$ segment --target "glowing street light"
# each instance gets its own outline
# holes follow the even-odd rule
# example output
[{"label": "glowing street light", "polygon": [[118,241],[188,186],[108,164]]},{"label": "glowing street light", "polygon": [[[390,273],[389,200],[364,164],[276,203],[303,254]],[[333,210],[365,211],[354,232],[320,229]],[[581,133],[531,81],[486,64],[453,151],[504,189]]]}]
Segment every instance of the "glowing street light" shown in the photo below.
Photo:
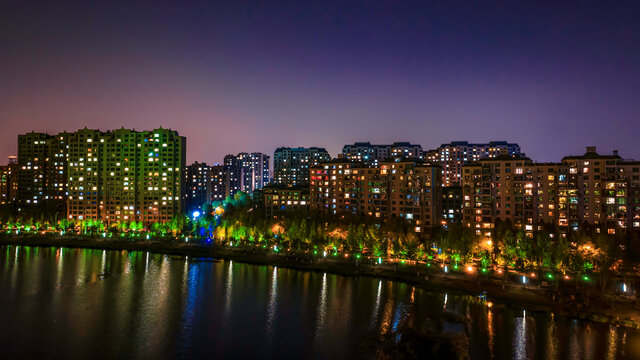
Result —
[{"label": "glowing street light", "polygon": [[192,217],[195,219],[199,217],[201,215],[200,211],[197,210],[192,213]]}]

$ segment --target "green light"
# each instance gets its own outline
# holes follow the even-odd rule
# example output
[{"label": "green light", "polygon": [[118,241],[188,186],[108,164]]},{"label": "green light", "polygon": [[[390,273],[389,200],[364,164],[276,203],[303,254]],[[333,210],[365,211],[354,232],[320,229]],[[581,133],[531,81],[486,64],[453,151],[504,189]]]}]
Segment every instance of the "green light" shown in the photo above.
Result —
[{"label": "green light", "polygon": [[401,263],[404,264],[405,264],[405,260],[402,260]]},{"label": "green light", "polygon": [[553,279],[553,275],[551,273],[547,273],[549,274],[546,274],[546,277],[550,279]]},{"label": "green light", "polygon": [[590,281],[590,278],[587,276],[583,276],[583,280],[586,281]]},{"label": "green light", "polygon": [[458,269],[458,265],[456,265],[458,264],[454,265],[454,269],[458,270],[456,269]]},{"label": "green light", "polygon": [[356,254],[356,258],[359,259],[360,259],[360,254]]},{"label": "green light", "polygon": [[427,266],[430,267],[431,265],[431,263],[427,263]]},{"label": "green light", "polygon": [[481,270],[483,273],[488,271],[487,270],[486,268],[482,268]]}]

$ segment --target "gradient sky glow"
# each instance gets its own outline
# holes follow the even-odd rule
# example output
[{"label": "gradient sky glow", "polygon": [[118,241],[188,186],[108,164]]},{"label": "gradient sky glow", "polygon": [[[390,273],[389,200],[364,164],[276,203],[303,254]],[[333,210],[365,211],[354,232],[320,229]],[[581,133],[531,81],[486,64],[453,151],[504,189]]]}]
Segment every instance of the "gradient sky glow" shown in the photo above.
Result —
[{"label": "gradient sky glow", "polygon": [[105,130],[123,126],[143,130],[160,126],[174,129],[187,137],[188,161],[220,162],[226,153],[261,151],[272,155],[277,146],[324,146],[334,156],[344,144],[369,140],[376,143],[411,140],[428,149],[453,140],[518,142],[524,152],[536,161],[558,161],[564,155],[583,153],[586,145],[597,145],[602,154],[617,148],[623,157],[640,159],[640,2],[544,1],[476,1],[292,1],[288,2],[218,1],[34,1],[4,0],[0,6],[0,163],[17,152],[17,135],[34,130],[53,133],[87,127]]}]

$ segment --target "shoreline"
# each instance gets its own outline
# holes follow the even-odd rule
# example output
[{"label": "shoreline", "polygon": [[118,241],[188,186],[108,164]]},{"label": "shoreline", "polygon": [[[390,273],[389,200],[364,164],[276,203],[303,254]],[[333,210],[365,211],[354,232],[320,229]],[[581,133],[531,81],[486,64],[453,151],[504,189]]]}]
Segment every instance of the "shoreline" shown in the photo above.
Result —
[{"label": "shoreline", "polygon": [[122,251],[141,251],[159,254],[231,260],[247,264],[277,266],[302,271],[326,272],[343,276],[353,277],[364,276],[406,283],[428,291],[451,292],[460,295],[475,296],[485,292],[487,299],[498,302],[508,307],[545,312],[578,319],[621,326],[634,329],[640,329],[640,313],[633,302],[619,299],[614,302],[604,299],[599,295],[590,295],[589,300],[590,306],[579,309],[570,297],[561,293],[555,293],[555,299],[550,291],[543,289],[510,284],[504,288],[491,279],[461,274],[444,275],[430,272],[423,268],[418,271],[414,265],[405,265],[400,268],[393,265],[371,265],[360,262],[357,266],[352,260],[334,259],[298,254],[276,254],[268,253],[263,250],[223,248],[198,244],[173,243],[147,240],[114,240],[95,237],[43,236],[32,234],[22,235],[0,234],[0,245],[43,247],[57,247]]}]

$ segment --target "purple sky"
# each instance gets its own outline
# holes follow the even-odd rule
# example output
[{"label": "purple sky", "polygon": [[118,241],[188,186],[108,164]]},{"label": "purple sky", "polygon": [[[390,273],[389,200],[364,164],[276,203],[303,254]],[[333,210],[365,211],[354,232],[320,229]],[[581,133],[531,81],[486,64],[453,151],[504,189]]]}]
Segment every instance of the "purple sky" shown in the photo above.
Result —
[{"label": "purple sky", "polygon": [[539,161],[558,161],[563,155],[583,153],[586,145],[597,145],[601,153],[617,149],[623,157],[640,159],[640,22],[640,2],[533,2],[509,1],[499,3],[460,1],[348,1],[292,1],[287,3],[238,1],[217,2],[151,1],[147,3],[128,1],[33,1],[5,0],[0,9],[0,160],[16,153],[17,134],[32,131],[56,132],[87,127],[106,130],[123,126],[140,130],[161,126],[173,128],[188,138],[188,161],[220,162],[226,153],[259,151],[271,154],[277,146],[324,146],[334,156],[345,143],[411,141],[429,149],[453,140],[518,142],[529,157]]}]

